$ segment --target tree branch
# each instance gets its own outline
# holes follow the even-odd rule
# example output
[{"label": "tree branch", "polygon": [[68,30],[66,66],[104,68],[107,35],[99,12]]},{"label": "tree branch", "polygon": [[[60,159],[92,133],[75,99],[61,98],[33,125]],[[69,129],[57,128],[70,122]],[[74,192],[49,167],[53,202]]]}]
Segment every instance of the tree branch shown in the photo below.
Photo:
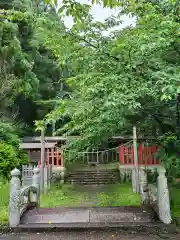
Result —
[{"label": "tree branch", "polygon": [[[78,36],[73,34],[74,33],[68,32],[70,35],[74,37],[79,39],[80,41],[84,41],[86,43],[90,46],[96,49],[100,48],[99,47],[93,44],[87,40],[84,38],[86,37],[82,38]],[[114,56],[107,52],[102,52],[102,53],[111,58],[115,59],[116,61],[120,61],[120,59],[118,57]]]}]

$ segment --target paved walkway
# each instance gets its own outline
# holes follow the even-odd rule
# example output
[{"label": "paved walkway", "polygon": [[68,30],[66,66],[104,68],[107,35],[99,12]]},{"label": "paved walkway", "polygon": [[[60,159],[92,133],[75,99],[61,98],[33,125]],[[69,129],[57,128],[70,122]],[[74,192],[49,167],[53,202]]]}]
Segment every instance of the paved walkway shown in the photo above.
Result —
[{"label": "paved walkway", "polygon": [[67,232],[51,233],[30,233],[24,234],[26,233],[16,234],[6,234],[0,235],[0,240],[161,240],[165,239],[170,240],[179,240],[180,238],[180,234],[168,235],[153,235],[125,234],[120,234],[117,232],[109,231],[99,231],[79,232],[75,232],[65,231]]}]

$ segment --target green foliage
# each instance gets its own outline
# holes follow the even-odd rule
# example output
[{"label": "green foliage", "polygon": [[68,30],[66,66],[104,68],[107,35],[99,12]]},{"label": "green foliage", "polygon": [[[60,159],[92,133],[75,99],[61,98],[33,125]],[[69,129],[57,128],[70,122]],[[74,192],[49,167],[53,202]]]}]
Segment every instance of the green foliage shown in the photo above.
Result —
[{"label": "green foliage", "polygon": [[15,149],[10,145],[5,143],[6,142],[1,141],[0,144],[0,175],[4,177],[2,178],[9,179],[10,175],[10,171],[15,167],[18,165],[18,161]]},{"label": "green foliage", "polygon": [[27,155],[22,152],[20,152],[15,148],[11,145],[6,143],[7,142],[1,141],[0,142],[0,176],[4,178],[5,179],[9,179],[10,177],[10,172],[13,168],[18,167],[19,167],[23,164],[27,163],[28,157],[27,159]]},{"label": "green foliage", "polygon": [[168,176],[170,180],[171,177],[171,181],[173,181],[177,178],[180,178],[180,141],[178,137],[174,134],[170,133],[167,133],[159,138],[159,141],[161,145],[161,147],[158,151],[157,153],[157,157],[162,160],[164,164],[168,171]]},{"label": "green foliage", "polygon": [[57,134],[80,135],[80,138],[71,142],[68,147],[78,151],[100,145],[114,135],[118,133],[125,134],[131,134],[133,124],[137,125],[139,133],[143,133],[149,135],[160,135],[171,130],[175,133],[177,127],[175,118],[178,113],[175,106],[168,103],[175,102],[178,92],[180,74],[180,54],[179,50],[180,39],[179,34],[180,24],[175,13],[177,7],[171,2],[167,3],[170,10],[170,12],[165,11],[164,4],[157,1],[139,1],[135,6],[134,1],[119,1],[122,5],[119,15],[124,12],[136,16],[136,26],[113,32],[107,36],[103,35],[103,31],[113,27],[109,20],[104,23],[95,22],[89,14],[85,16],[83,22],[77,21],[71,30],[62,36],[55,30],[52,35],[48,34],[44,44],[56,54],[61,64],[72,69],[72,75],[66,80],[72,90],[71,99],[63,99],[57,103],[56,108],[46,116],[44,120],[45,124],[60,119],[67,118],[71,120],[61,128],[57,130]]},{"label": "green foliage", "polygon": [[20,133],[20,126],[15,125],[14,123],[10,122],[6,119],[1,119],[0,126],[0,176],[3,176],[4,180],[9,178],[10,171],[15,167],[21,167],[21,165],[26,163],[28,162],[28,158],[27,153],[26,153],[19,149],[20,137],[19,139]]},{"label": "green foliage", "polygon": [[9,187],[9,183],[4,181],[0,181],[0,194],[1,192],[0,197],[0,226],[7,226],[8,222],[8,211],[9,195],[10,189]]},{"label": "green foliage", "polygon": [[18,134],[17,126],[14,124],[6,120],[5,122],[5,120],[1,120],[0,125],[0,141],[3,141],[10,145],[11,145],[16,148],[20,147],[19,146],[20,140]]},{"label": "green foliage", "polygon": [[[1,58],[0,101],[3,103],[0,108],[2,115],[9,114],[12,107],[18,110],[15,120],[22,119],[27,125],[32,127],[35,119],[40,120],[46,115],[43,121],[37,123],[37,129],[53,123],[53,132],[57,134],[80,135],[80,138],[67,144],[69,148],[79,151],[99,146],[115,134],[131,134],[133,124],[137,126],[139,133],[156,136],[163,135],[170,131],[177,136],[179,115],[177,96],[179,92],[180,64],[180,54],[179,50],[180,40],[179,1],[133,0],[111,1],[93,1],[94,5],[102,2],[103,6],[118,7],[119,17],[107,19],[104,23],[95,21],[89,13],[90,5],[85,5],[69,0],[64,0],[58,12],[58,1],[45,1],[45,5],[40,1],[20,0],[13,0],[1,4],[0,47]],[[112,32],[108,35],[104,35],[104,31],[111,30],[113,26],[119,26],[123,13],[136,16],[136,25]],[[63,14],[74,16],[75,24],[71,30],[66,29],[61,18]],[[166,158],[173,158],[169,161],[174,163],[176,156],[169,152]]]},{"label": "green foliage", "polygon": [[180,194],[179,183],[177,188],[175,185],[169,184],[169,191],[170,197],[171,207],[172,217],[177,218],[175,217],[180,217],[180,209],[179,211],[180,207]]},{"label": "green foliage", "polygon": [[[11,115],[12,109],[16,112],[16,120],[24,121],[26,125],[32,129],[35,119],[40,119],[53,107],[48,103],[44,105],[38,103],[57,97],[60,91],[64,89],[63,79],[66,75],[64,71],[66,71],[59,66],[56,56],[42,44],[44,41],[44,35],[47,29],[51,31],[55,26],[57,30],[64,31],[63,24],[52,8],[45,5],[41,1],[19,0],[12,1],[3,1],[0,6],[0,51],[1,55],[0,60],[0,70],[1,74],[0,81],[0,100],[2,103],[0,107],[0,114],[4,116],[8,116],[11,120],[14,116]],[[29,111],[25,111],[28,107]]]}]

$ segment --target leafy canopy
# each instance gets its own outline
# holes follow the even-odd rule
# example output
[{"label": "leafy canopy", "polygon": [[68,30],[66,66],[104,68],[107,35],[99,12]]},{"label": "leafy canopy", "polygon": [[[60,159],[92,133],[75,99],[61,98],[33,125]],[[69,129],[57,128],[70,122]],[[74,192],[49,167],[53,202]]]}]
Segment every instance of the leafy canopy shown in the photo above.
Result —
[{"label": "leafy canopy", "polygon": [[[67,31],[63,36],[56,31],[46,36],[44,45],[51,49],[58,58],[60,63],[66,65],[71,71],[72,76],[67,79],[68,84],[72,90],[72,99],[64,99],[58,102],[55,109],[45,119],[45,123],[69,117],[70,121],[57,131],[68,135],[77,134],[82,138],[71,143],[69,147],[77,149],[83,149],[101,144],[113,135],[131,132],[133,124],[139,125],[139,130],[144,130],[147,135],[149,130],[151,135],[155,126],[157,130],[155,134],[172,124],[166,123],[164,119],[158,118],[159,110],[156,105],[160,106],[160,112],[162,116],[164,111],[175,113],[173,107],[163,104],[168,101],[174,102],[180,90],[179,84],[180,74],[179,50],[180,38],[180,23],[178,15],[176,13],[178,2],[158,1],[138,1],[135,5],[133,1],[122,1],[121,9],[119,11],[120,15],[124,13],[128,14],[135,15],[137,20],[135,27],[128,27],[105,36],[103,32],[114,25],[119,23],[119,20],[111,18],[104,23],[94,22],[92,17],[88,13],[84,18],[83,22],[77,21],[71,30]],[[149,126],[149,122],[153,123],[155,121],[154,125]],[[166,11],[167,6],[172,11]]]}]

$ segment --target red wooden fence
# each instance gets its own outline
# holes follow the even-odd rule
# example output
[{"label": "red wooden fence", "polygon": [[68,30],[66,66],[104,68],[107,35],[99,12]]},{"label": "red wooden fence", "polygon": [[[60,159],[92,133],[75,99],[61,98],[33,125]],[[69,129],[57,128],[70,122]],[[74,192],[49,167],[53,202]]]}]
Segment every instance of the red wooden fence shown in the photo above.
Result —
[{"label": "red wooden fence", "polygon": [[[143,144],[140,144],[138,148],[138,164],[141,165],[157,165],[161,164],[161,161],[160,160],[156,158],[156,153],[159,147],[157,146],[143,146]],[[53,166],[64,166],[64,152],[62,151],[58,151],[55,149],[47,149],[45,159],[47,165],[51,164]],[[121,146],[118,148],[119,156],[119,160],[120,164],[125,165],[133,165],[134,163],[134,150],[133,146]],[[40,165],[40,160],[38,163],[39,167]]]},{"label": "red wooden fence", "polygon": [[[157,165],[161,164],[161,162],[160,160],[156,158],[156,153],[159,147],[157,146],[144,146],[141,144],[138,148],[138,164],[141,165]],[[134,147],[132,146],[120,146],[119,149],[119,158],[120,164],[125,165],[133,165],[134,163]]]},{"label": "red wooden fence", "polygon": [[[47,151],[45,153],[45,160],[47,165],[51,164],[53,166],[58,166],[56,167],[60,166],[64,167],[64,155],[63,151],[58,151],[55,149],[47,149]],[[40,166],[40,160],[38,163],[38,166]]]}]

